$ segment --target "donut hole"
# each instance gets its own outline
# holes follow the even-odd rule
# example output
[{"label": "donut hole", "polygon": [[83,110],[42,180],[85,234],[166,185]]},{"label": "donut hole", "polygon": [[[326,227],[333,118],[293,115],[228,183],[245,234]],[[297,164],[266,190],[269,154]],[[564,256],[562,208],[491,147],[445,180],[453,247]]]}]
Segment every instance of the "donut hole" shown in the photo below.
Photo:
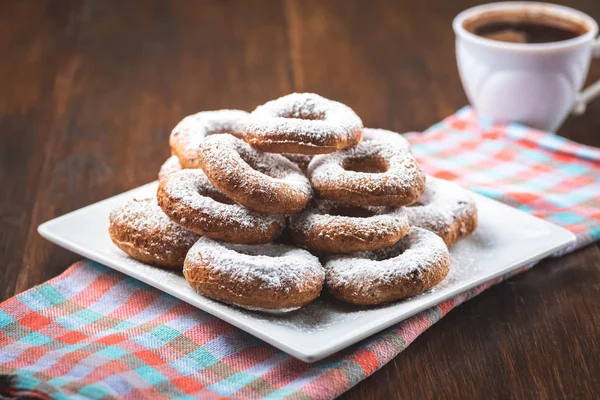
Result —
[{"label": "donut hole", "polygon": [[232,244],[228,246],[234,251],[239,254],[254,257],[259,257],[259,256],[275,258],[282,257],[286,256],[290,249],[280,247],[276,245],[265,245],[261,246],[251,245],[236,244]]},{"label": "donut hole", "polygon": [[197,187],[197,190],[200,195],[208,197],[220,203],[229,205],[236,204],[224,194],[219,191],[215,188]]},{"label": "donut hole", "polygon": [[269,177],[276,179],[281,178],[287,174],[275,162],[271,160],[267,154],[262,155],[258,156],[249,152],[240,152],[239,154],[242,160],[252,169]]},{"label": "donut hole", "polygon": [[381,158],[375,157],[370,157],[366,158],[347,158],[343,161],[342,166],[344,170],[363,173],[383,173],[387,171],[389,167],[387,161]]},{"label": "donut hole", "polygon": [[370,258],[377,261],[382,261],[400,256],[402,254],[407,250],[407,247],[401,243],[397,243],[397,244],[387,248],[376,250],[372,252]]},{"label": "donut hole", "polygon": [[364,207],[348,205],[340,204],[335,204],[328,212],[328,214],[338,216],[350,217],[359,218],[368,218],[377,214],[374,211]]},{"label": "donut hole", "polygon": [[217,202],[224,204],[231,205],[235,204],[234,202],[223,194],[219,192],[213,192],[208,194],[208,196]]},{"label": "donut hole", "polygon": [[281,111],[278,115],[283,118],[293,119],[297,119],[313,121],[318,120],[326,120],[326,115],[325,110],[318,110],[311,106],[306,104],[286,110]]},{"label": "donut hole", "polygon": [[250,167],[255,170],[269,177],[277,179],[282,177],[284,174],[274,166],[268,164],[263,162],[257,162],[252,160],[246,161]]}]

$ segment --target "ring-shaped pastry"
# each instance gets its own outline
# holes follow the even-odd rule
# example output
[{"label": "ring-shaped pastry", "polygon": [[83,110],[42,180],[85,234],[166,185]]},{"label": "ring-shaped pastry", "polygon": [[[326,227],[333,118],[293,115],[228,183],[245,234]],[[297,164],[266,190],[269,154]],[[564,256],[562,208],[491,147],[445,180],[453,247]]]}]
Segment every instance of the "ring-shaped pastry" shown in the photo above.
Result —
[{"label": "ring-shaped pastry", "polygon": [[243,139],[261,151],[281,153],[318,154],[329,153],[355,145],[361,140],[362,132],[362,121],[351,108],[341,103],[327,99],[312,93],[292,93],[257,107],[243,125]]},{"label": "ring-shaped pastry", "polygon": [[208,237],[231,243],[258,244],[270,242],[277,238],[285,225],[284,217],[277,215],[266,215],[255,212],[233,202],[215,188],[201,169],[187,169],[167,176],[160,181],[157,194],[158,202],[164,213],[174,221],[189,230]]},{"label": "ring-shaped pastry", "polygon": [[355,205],[390,206],[405,206],[415,203],[425,190],[425,176],[419,167],[415,159],[407,149],[397,146],[391,146],[387,141],[369,140],[361,143],[354,147],[332,154],[315,156],[309,165],[307,174],[315,191],[323,198]]},{"label": "ring-shaped pastry", "polygon": [[334,256],[325,263],[327,289],[337,298],[346,302],[362,305],[372,305],[388,303],[400,299],[421,293],[439,284],[447,275],[450,269],[450,254],[442,239],[434,233],[421,228],[411,227],[407,235],[393,246],[372,252],[363,252]]},{"label": "ring-shaped pastry", "polygon": [[324,280],[324,271],[318,259],[307,251],[290,246],[279,244],[268,244],[257,246],[227,244],[203,237],[189,251],[185,261],[183,273],[190,286],[203,295],[229,303],[251,309],[284,311],[301,307],[319,296]]},{"label": "ring-shaped pastry", "polygon": [[387,130],[374,128],[364,128],[363,133],[362,142],[371,141],[385,141],[401,147],[405,149],[410,151],[410,144],[408,140],[403,136],[399,133]]},{"label": "ring-shaped pastry", "polygon": [[171,174],[182,170],[180,162],[177,156],[171,155],[161,166],[158,175],[158,179],[160,180]]},{"label": "ring-shaped pastry", "polygon": [[316,199],[304,210],[298,214],[290,216],[289,230],[294,243],[314,251],[332,253],[344,253],[375,250],[392,245],[405,236],[409,229],[409,219],[404,208],[357,206],[349,206],[329,200]]},{"label": "ring-shaped pastry", "polygon": [[110,213],[109,220],[109,235],[114,244],[131,257],[142,262],[168,268],[181,268],[187,252],[200,237],[196,234],[187,230],[169,219],[157,204],[157,197],[134,198],[119,206]]},{"label": "ring-shaped pastry", "polygon": [[186,117],[175,126],[171,133],[169,140],[172,154],[178,157],[183,168],[199,168],[198,155],[198,144],[207,136],[215,134],[229,133],[237,137],[241,137],[241,126],[243,121],[249,115],[246,111],[238,110],[226,110],[206,111],[200,112]]},{"label": "ring-shaped pastry", "polygon": [[432,231],[442,238],[449,247],[470,234],[477,228],[478,222],[477,206],[474,199],[469,191],[454,183],[434,177],[428,176],[425,192],[416,203],[406,209],[412,226],[417,226]]},{"label": "ring-shaped pastry", "polygon": [[303,209],[312,197],[312,189],[309,181],[296,165],[279,154],[265,153],[258,151],[243,141],[229,135],[214,135],[208,137],[200,143],[199,150],[201,155],[200,160],[201,167],[215,187],[236,202],[256,211],[267,214],[291,214],[296,213]]}]

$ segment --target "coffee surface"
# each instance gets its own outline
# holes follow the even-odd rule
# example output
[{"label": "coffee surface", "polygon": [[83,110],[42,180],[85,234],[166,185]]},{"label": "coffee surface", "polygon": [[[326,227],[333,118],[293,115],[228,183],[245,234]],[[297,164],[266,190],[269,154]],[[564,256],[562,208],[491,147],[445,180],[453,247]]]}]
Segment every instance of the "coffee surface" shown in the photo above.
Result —
[{"label": "coffee surface", "polygon": [[489,39],[506,42],[517,43],[544,43],[557,42],[572,39],[581,35],[585,32],[573,26],[559,26],[543,21],[539,22],[527,21],[492,21],[477,27],[472,31],[477,35]]}]

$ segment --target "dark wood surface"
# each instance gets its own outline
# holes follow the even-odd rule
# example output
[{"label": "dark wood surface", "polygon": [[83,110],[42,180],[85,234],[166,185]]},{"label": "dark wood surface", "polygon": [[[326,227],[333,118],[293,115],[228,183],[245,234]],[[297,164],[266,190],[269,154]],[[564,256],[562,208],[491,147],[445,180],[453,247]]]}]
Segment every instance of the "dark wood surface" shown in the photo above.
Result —
[{"label": "dark wood surface", "polygon": [[[470,0],[442,1],[204,1],[0,1],[0,301],[59,274],[80,257],[43,240],[35,230],[41,222],[153,180],[160,164],[169,154],[167,139],[171,128],[184,116],[203,109],[236,108],[251,110],[257,105],[292,91],[312,91],[348,104],[361,116],[365,124],[399,131],[422,130],[466,104],[455,64],[451,19],[460,11],[476,3]],[[600,394],[600,247],[593,245],[568,256],[544,262],[536,268],[491,289],[451,313],[425,333],[393,361],[341,397],[348,399],[496,398],[597,398]],[[569,119],[559,134],[587,144],[600,146],[600,100],[590,105],[585,116]],[[600,3],[596,0],[572,0],[567,3],[600,20]],[[600,79],[600,61],[591,70],[588,81]]]}]

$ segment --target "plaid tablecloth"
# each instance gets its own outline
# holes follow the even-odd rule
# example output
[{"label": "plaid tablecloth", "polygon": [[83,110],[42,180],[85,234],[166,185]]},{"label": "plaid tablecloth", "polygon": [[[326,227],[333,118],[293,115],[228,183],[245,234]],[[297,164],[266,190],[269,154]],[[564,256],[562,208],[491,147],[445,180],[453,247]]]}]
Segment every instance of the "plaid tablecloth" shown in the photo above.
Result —
[{"label": "plaid tablecloth", "polygon": [[[8,300],[0,305],[0,382],[0,393],[33,390],[57,399],[143,398],[212,399],[220,398],[251,399],[330,399],[340,394],[370,375],[408,346],[416,337],[458,305],[507,277],[499,278],[423,312],[323,361],[311,364],[301,362],[248,334],[218,319],[138,281],[94,262],[84,261],[72,266],[58,277]],[[455,181],[478,192],[568,228],[576,234],[578,248],[600,238],[600,150],[574,143],[557,136],[516,125],[500,126],[479,118],[467,107],[421,134],[410,134],[414,153],[427,173]]]}]

